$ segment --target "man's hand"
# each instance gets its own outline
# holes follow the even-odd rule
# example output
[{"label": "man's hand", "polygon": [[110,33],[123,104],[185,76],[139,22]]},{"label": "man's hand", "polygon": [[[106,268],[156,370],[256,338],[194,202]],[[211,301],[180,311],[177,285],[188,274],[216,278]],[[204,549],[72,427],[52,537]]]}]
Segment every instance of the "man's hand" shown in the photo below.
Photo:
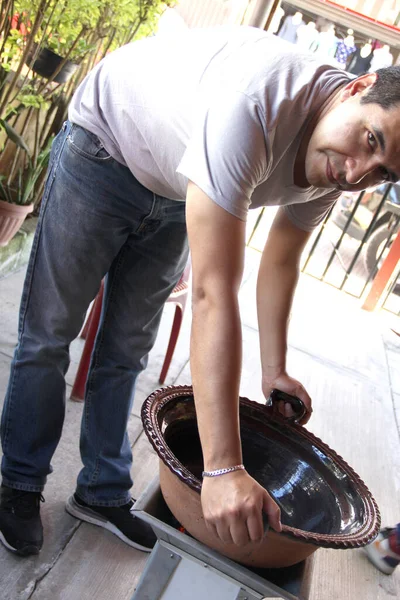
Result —
[{"label": "man's hand", "polygon": [[212,532],[224,543],[233,543],[239,546],[243,546],[251,542],[258,543],[262,541],[264,534],[262,511],[267,515],[269,524],[275,531],[280,532],[282,528],[280,521],[280,510],[278,506],[265,489],[261,486],[245,471],[238,471],[221,476],[213,477],[204,477],[201,496],[202,507],[207,529]]},{"label": "man's hand", "polygon": [[[312,402],[309,395],[301,383],[297,380],[291,377],[285,372],[272,376],[268,376],[264,375],[262,379],[262,388],[265,398],[268,399],[271,392],[274,388],[287,393],[291,395],[296,396],[303,402],[307,410],[307,412],[299,422],[302,425],[306,424],[310,418],[312,413]],[[293,407],[288,403],[279,402],[279,412],[286,417],[290,417],[294,415]]]},{"label": "man's hand", "polygon": [[[273,387],[303,400],[308,413],[301,419],[300,423],[305,424],[311,416],[311,399],[301,383],[288,375],[286,371],[287,333],[290,313],[295,289],[299,275],[299,265],[302,252],[310,236],[309,232],[301,230],[290,221],[285,209],[281,207],[278,211],[270,230],[263,253],[259,271],[257,287],[257,302],[262,370],[262,385],[264,394],[267,399]],[[294,414],[293,409],[286,403],[278,408],[284,416],[290,417]]]}]

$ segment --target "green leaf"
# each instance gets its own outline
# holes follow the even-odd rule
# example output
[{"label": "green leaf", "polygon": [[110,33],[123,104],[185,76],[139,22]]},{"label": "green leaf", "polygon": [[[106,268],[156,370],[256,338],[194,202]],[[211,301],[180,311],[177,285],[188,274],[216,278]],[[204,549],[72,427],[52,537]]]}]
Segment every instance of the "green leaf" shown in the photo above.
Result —
[{"label": "green leaf", "polygon": [[5,177],[6,176],[2,175],[0,177],[0,194],[4,200],[10,203],[13,203],[13,201],[8,189],[3,183],[3,179],[5,179]]},{"label": "green leaf", "polygon": [[6,132],[9,139],[26,152],[30,157],[30,151],[23,138],[17,133],[15,129],[4,120],[0,118],[0,124]]}]

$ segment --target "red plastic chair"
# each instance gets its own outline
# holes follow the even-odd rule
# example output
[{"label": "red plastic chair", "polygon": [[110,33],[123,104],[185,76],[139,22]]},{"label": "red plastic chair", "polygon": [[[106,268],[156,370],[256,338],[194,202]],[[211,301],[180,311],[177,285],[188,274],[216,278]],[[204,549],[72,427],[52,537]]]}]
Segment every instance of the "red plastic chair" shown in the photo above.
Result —
[{"label": "red plastic chair", "polygon": [[[71,394],[70,399],[77,402],[84,402],[85,388],[90,362],[92,352],[100,318],[104,291],[104,284],[102,280],[100,289],[96,297],[80,336],[85,339],[85,343],[74,382]],[[186,305],[189,287],[189,281],[191,265],[189,260],[178,283],[172,292],[167,301],[175,304],[176,308],[166,355],[164,360],[159,379],[159,383],[163,384],[166,378],[178,338]]]}]

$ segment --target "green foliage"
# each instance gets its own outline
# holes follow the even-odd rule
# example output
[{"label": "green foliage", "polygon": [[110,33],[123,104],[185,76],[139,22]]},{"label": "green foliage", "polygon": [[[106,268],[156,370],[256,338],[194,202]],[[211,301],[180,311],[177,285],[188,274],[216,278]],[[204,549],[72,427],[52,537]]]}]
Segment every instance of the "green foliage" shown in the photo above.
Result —
[{"label": "green foliage", "polygon": [[18,102],[19,102],[26,108],[33,107],[31,108],[42,109],[46,110],[50,107],[50,102],[45,100],[43,96],[39,94],[36,94],[34,89],[30,86],[24,86],[21,91],[16,98]]},{"label": "green foliage", "polygon": [[9,139],[13,142],[20,148],[26,152],[29,157],[30,155],[30,151],[25,141],[7,121],[0,119],[0,124],[1,128],[3,128],[7,135]]},{"label": "green foliage", "polygon": [[10,189],[7,185],[3,184],[5,177],[4,175],[0,175],[0,199],[7,202],[11,204],[14,203],[15,195],[13,194],[13,190],[10,190]]},{"label": "green foliage", "polygon": [[31,203],[33,199],[35,191],[35,186],[38,179],[47,167],[49,160],[51,149],[53,139],[50,139],[45,147],[40,152],[35,162],[28,158],[28,167],[24,173],[19,172],[18,203],[24,205]]},{"label": "green foliage", "polygon": [[[71,61],[79,62],[94,50],[99,42],[103,41],[106,48],[113,49],[133,39],[138,39],[153,33],[158,19],[167,6],[176,4],[175,0],[48,0],[44,14],[40,16],[40,25],[36,33],[34,41],[43,47],[47,47],[62,57],[68,56]],[[0,33],[4,40],[0,60],[1,68],[7,72],[14,68],[15,64],[21,57],[24,46],[28,39],[34,23],[39,17],[40,0],[15,0],[11,5],[9,18],[18,13],[22,30],[7,30],[8,18],[4,22],[4,30]],[[112,41],[111,47],[107,40]]]},{"label": "green foliage", "polygon": [[95,26],[99,15],[98,0],[54,0],[50,4],[47,12],[50,19],[45,19],[42,26],[37,35],[35,41],[49,48],[64,58],[68,53],[68,58],[73,61],[80,61],[94,46],[89,43],[87,35]]},{"label": "green foliage", "polygon": [[68,55],[69,60],[73,62],[78,62],[89,52],[94,48],[94,45],[89,44],[86,39],[79,39],[76,44],[73,50],[70,53],[70,49],[75,41],[76,37],[71,37],[75,34],[71,33],[69,37],[64,37],[61,35],[49,35],[45,40],[45,46],[60,56],[64,57]]},{"label": "green foliage", "polygon": [[[17,198],[7,193],[7,187],[4,182],[4,177],[0,176],[0,192],[11,202],[22,204],[30,203],[35,196],[35,186],[39,189],[49,156],[50,145],[37,151],[38,140],[48,138],[39,131],[35,131],[35,156],[31,156],[24,140],[8,122],[22,112],[29,111],[25,124],[29,129],[30,119],[37,116],[37,111],[47,111],[53,121],[39,117],[37,123],[44,123],[48,131],[57,130],[74,89],[90,67],[107,52],[127,43],[153,33],[158,19],[166,7],[175,4],[174,0],[45,0],[14,0],[9,3],[3,3],[3,10],[9,12],[2,15],[3,28],[0,32],[0,117],[0,128],[7,136],[24,154],[24,169],[18,171],[16,178]],[[38,48],[47,47],[63,57],[83,65],[77,70],[71,85],[47,84],[46,80],[26,69],[26,61],[31,60]],[[18,30],[9,30],[11,19],[18,12],[20,16]]]},{"label": "green foliage", "polygon": [[1,61],[1,65],[4,70],[8,72],[14,67],[16,62],[20,59],[21,53],[23,46],[23,36],[18,30],[12,29],[14,30],[10,30],[9,34],[4,42],[3,50],[0,57]]},{"label": "green foliage", "polygon": [[[108,36],[113,36],[113,48],[129,41],[130,32],[136,33],[135,40],[153,32],[158,19],[166,7],[175,3],[171,0],[50,0],[45,15],[43,22],[35,38],[36,42],[51,49],[59,55],[78,62],[90,52],[98,41],[103,39],[106,44]],[[40,0],[32,0],[29,9],[29,15],[25,16],[26,21],[32,21],[39,5]],[[18,10],[28,12],[25,0],[17,0],[15,4]]]},{"label": "green foliage", "polygon": [[[116,30],[116,36],[112,48],[113,49],[127,42],[140,39],[153,34],[159,18],[167,7],[177,3],[173,0],[136,0],[132,1],[126,0],[114,0],[117,7],[108,25]],[[129,33],[134,33],[133,39],[129,35]]]},{"label": "green foliage", "polygon": [[19,169],[16,184],[10,188],[10,187],[3,183],[5,176],[0,175],[0,193],[4,200],[10,203],[21,205],[26,205],[31,203],[35,194],[35,186],[39,178],[47,167],[50,155],[51,147],[53,139],[51,138],[46,145],[39,153],[36,159],[32,159],[29,149],[24,139],[15,130],[15,129],[2,119],[0,119],[0,125],[5,131],[9,139],[17,145],[17,147],[25,152],[28,166],[24,169]]}]

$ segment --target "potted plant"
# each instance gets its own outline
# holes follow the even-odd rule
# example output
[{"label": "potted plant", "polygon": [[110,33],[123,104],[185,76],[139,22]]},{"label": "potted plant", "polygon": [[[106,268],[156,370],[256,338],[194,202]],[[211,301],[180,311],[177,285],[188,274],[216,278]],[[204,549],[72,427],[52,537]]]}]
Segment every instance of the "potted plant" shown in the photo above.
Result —
[{"label": "potted plant", "polygon": [[66,0],[63,2],[52,5],[51,10],[41,24],[34,37],[34,43],[28,56],[27,63],[34,72],[57,83],[64,83],[70,79],[83,59],[92,48],[88,41],[88,35],[95,25],[99,10],[99,0]]},{"label": "potted plant", "polygon": [[[40,197],[50,148],[46,148],[48,139],[57,132],[65,117],[69,101],[74,91],[88,71],[110,51],[133,40],[151,34],[158,18],[166,6],[173,4],[174,0],[91,0],[31,0],[29,7],[21,0],[5,3],[0,26],[0,127],[18,147],[14,159],[8,147],[1,153],[3,173],[7,172],[7,179],[1,178],[0,197],[2,212],[29,213]],[[22,136],[31,136],[33,129],[35,138],[33,157],[22,143]],[[79,63],[78,70],[68,85],[47,85],[51,82],[62,83],[72,74],[69,61],[73,63],[72,72]],[[43,73],[43,79],[32,76],[32,71],[25,68],[26,63],[38,73]],[[43,67],[46,56],[52,60],[59,59],[49,67]],[[21,163],[20,152],[25,153],[22,168],[19,172],[17,165]],[[29,196],[28,191],[32,182],[36,189]],[[10,122],[20,131],[20,138],[11,127]],[[8,243],[3,235],[0,244]],[[12,168],[8,169],[10,161],[14,162]],[[18,231],[19,223],[12,227]],[[0,217],[4,229],[4,218]],[[14,191],[8,188],[14,184]],[[11,239],[14,232],[6,238]]]},{"label": "potted plant", "polygon": [[11,186],[4,182],[5,176],[0,176],[0,246],[6,246],[20,228],[28,214],[32,212],[34,208],[33,198],[34,196],[36,183],[47,167],[51,148],[52,138],[48,143],[39,153],[35,160],[32,159],[29,149],[24,141],[8,123],[0,118],[0,125],[6,132],[8,137],[20,148],[25,152],[27,167],[19,169],[16,179]]},{"label": "potted plant", "polygon": [[67,33],[48,34],[40,43],[35,43],[27,59],[27,63],[34,73],[60,84],[65,83],[70,79],[77,69],[80,62],[91,49],[91,47],[83,36],[87,28],[83,27],[77,32],[74,28]]}]

